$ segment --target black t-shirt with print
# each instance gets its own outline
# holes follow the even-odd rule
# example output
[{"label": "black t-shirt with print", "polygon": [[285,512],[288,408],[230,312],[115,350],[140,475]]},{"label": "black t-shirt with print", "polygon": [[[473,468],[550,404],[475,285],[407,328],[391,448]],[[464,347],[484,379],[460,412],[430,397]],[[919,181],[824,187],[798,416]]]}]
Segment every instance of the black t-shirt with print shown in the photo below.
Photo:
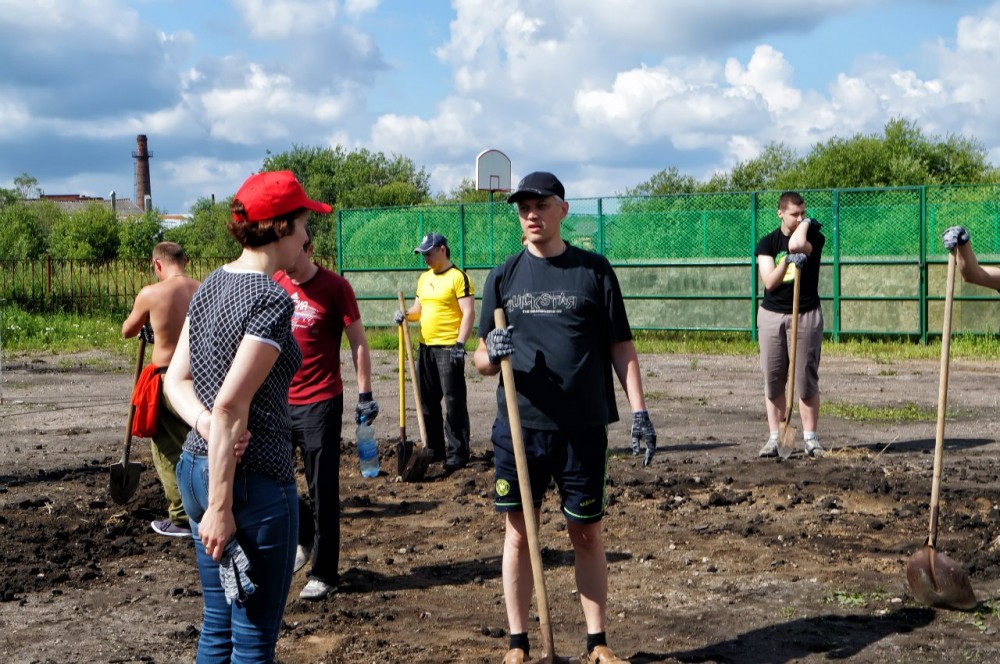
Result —
[{"label": "black t-shirt with print", "polygon": [[[812,244],[812,251],[801,274],[799,311],[803,314],[820,306],[820,299],[818,293],[819,270],[825,238],[815,225],[811,224],[807,234],[807,240]],[[792,271],[788,270],[784,281],[773,290],[765,290],[761,308],[768,311],[785,314],[792,313],[793,288]],[[755,257],[764,256],[772,257],[776,265],[781,258],[788,255],[789,237],[784,235],[779,228],[763,237],[758,243],[755,250]]]},{"label": "black t-shirt with print", "polygon": [[[483,339],[494,326],[494,309],[501,305],[513,330],[514,353],[511,357],[521,419],[524,426],[541,430],[575,429],[604,425],[619,420],[613,390],[613,374],[610,351],[612,344],[633,339],[616,274],[603,256],[569,246],[561,255],[547,259],[534,256],[524,249],[490,272],[484,287],[479,332]],[[508,419],[502,380],[497,395],[499,417]]]},{"label": "black t-shirt with print", "polygon": [[[294,309],[292,298],[269,275],[258,272],[239,272],[223,267],[212,272],[195,293],[189,308],[190,361],[195,392],[205,406],[211,408],[229,370],[239,346],[245,337],[253,338],[258,343],[267,343],[279,349],[279,357],[251,401],[248,418],[249,444],[241,463],[242,467],[272,476],[281,481],[294,481],[290,418],[288,402],[289,385],[301,362],[301,351],[291,332],[291,319]],[[195,454],[207,455],[207,441],[192,429],[183,448]]]}]

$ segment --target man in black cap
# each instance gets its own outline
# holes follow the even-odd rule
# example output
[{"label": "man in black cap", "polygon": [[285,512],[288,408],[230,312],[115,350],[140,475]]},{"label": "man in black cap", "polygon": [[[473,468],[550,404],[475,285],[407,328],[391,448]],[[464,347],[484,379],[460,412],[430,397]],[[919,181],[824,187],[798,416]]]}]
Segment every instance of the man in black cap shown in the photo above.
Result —
[{"label": "man in black cap", "polygon": [[[447,238],[439,233],[428,233],[413,251],[422,255],[428,270],[419,277],[415,301],[405,314],[399,311],[394,312],[395,323],[402,325],[405,320],[420,322],[421,338],[418,354],[418,379],[428,446],[433,452],[435,461],[442,461],[446,472],[451,473],[465,466],[469,459],[470,428],[465,377],[465,344],[471,334],[474,318],[474,287],[468,276],[451,262]],[[443,398],[446,405],[446,418],[442,418],[441,404]]]},{"label": "man in black cap", "polygon": [[[644,466],[652,460],[657,438],[645,406],[640,369],[618,281],[606,258],[570,245],[561,236],[561,225],[569,210],[562,183],[549,172],[534,172],[522,179],[507,201],[516,205],[526,248],[490,272],[484,287],[479,333],[481,338],[473,360],[482,375],[497,375],[502,357],[511,357],[536,516],[550,479],[557,484],[575,557],[575,574],[587,627],[586,662],[608,664],[622,661],[607,646],[605,632],[608,579],[601,525],[605,507],[605,486],[608,449],[607,424],[618,420],[611,367],[622,385],[633,412],[631,432],[633,453],[638,454],[645,443]],[[504,389],[497,387],[498,413],[493,429],[495,460],[495,506],[506,516],[502,574],[511,641],[504,664],[526,662],[530,653],[527,635],[533,580]],[[496,307],[504,308],[509,327],[495,328],[493,315]]]}]

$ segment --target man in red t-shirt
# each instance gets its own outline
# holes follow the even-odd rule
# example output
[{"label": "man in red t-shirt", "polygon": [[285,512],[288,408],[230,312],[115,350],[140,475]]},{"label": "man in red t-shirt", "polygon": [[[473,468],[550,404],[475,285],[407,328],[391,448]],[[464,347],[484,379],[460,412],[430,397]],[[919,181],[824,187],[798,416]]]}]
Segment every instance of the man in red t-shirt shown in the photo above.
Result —
[{"label": "man in red t-shirt", "polygon": [[371,364],[369,348],[354,291],[346,279],[312,262],[313,248],[311,234],[294,265],[284,272],[277,272],[274,278],[290,295],[296,307],[290,324],[303,356],[301,367],[292,380],[289,391],[294,445],[302,448],[311,506],[300,500],[300,542],[295,565],[296,571],[304,565],[311,549],[312,568],[308,573],[309,580],[299,596],[308,600],[320,600],[335,592],[339,580],[340,510],[339,487],[341,426],[344,404],[340,362],[341,335],[346,332],[357,377],[359,395],[356,410],[356,422],[372,422],[380,410],[371,393]]}]

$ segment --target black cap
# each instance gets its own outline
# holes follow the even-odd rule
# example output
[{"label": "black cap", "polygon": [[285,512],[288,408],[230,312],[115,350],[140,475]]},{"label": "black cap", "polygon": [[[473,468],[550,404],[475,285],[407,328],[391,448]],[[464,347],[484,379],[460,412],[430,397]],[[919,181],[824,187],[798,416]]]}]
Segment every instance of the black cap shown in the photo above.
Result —
[{"label": "black cap", "polygon": [[561,199],[565,199],[565,190],[563,185],[553,173],[536,171],[525,176],[518,184],[516,190],[506,198],[508,203],[515,203],[526,198],[546,198],[552,196],[557,196]]},{"label": "black cap", "polygon": [[414,253],[426,254],[436,247],[447,246],[447,239],[441,233],[430,233],[425,235],[420,244],[414,249]]}]

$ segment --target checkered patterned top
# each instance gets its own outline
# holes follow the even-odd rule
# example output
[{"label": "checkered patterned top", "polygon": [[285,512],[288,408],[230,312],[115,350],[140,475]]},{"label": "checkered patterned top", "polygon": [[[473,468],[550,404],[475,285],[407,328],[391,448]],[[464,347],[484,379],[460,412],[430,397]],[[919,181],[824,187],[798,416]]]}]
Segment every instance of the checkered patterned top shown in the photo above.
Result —
[{"label": "checkered patterned top", "polygon": [[[211,273],[196,292],[189,309],[190,360],[195,392],[206,407],[212,407],[241,342],[245,337],[272,345],[280,351],[279,358],[250,403],[248,428],[252,435],[241,463],[244,468],[260,472],[288,482],[294,481],[288,396],[290,382],[301,362],[301,352],[292,334],[290,322],[294,307],[290,296],[266,274],[257,272],[239,272],[223,267]],[[195,454],[207,455],[207,441],[192,429],[183,448]]]}]

